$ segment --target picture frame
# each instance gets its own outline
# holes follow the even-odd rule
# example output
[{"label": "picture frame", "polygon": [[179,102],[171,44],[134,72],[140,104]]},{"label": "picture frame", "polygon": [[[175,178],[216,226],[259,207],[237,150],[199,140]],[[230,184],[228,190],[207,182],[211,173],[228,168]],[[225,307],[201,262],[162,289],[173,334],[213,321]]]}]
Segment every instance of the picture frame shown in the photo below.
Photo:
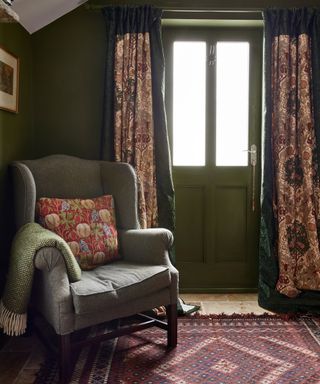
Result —
[{"label": "picture frame", "polygon": [[0,109],[16,113],[18,113],[19,101],[19,58],[7,51],[4,47],[0,46]]}]

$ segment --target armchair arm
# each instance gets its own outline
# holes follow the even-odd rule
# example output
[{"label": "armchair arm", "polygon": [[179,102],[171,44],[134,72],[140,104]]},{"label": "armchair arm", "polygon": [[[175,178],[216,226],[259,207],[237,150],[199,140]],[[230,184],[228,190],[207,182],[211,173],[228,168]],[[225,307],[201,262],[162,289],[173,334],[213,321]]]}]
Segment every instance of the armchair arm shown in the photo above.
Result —
[{"label": "armchair arm", "polygon": [[34,259],[35,266],[39,271],[36,273],[33,292],[33,302],[37,309],[47,320],[54,328],[58,334],[66,334],[74,331],[74,323],[73,304],[68,275],[64,258],[61,252],[56,247],[44,247],[37,252]]},{"label": "armchair arm", "polygon": [[65,274],[69,285],[69,281],[66,266],[62,253],[58,249],[54,247],[44,247],[37,251],[34,259],[34,263],[36,268],[47,272],[51,272],[55,270],[56,267],[60,273],[60,278]]},{"label": "armchair arm", "polygon": [[173,235],[169,230],[161,228],[153,228],[151,229],[143,229],[121,230],[119,232],[120,251],[126,261],[127,260],[148,264],[171,265],[168,252],[173,243]]},{"label": "armchair arm", "polygon": [[179,274],[175,267],[172,264],[169,257],[169,250],[173,244],[173,235],[169,230],[161,228],[154,228],[150,229],[119,230],[119,234],[120,250],[125,260],[139,263],[150,264],[165,265],[169,268],[171,276],[171,284],[170,288],[171,304],[173,304],[177,302],[179,280]]}]

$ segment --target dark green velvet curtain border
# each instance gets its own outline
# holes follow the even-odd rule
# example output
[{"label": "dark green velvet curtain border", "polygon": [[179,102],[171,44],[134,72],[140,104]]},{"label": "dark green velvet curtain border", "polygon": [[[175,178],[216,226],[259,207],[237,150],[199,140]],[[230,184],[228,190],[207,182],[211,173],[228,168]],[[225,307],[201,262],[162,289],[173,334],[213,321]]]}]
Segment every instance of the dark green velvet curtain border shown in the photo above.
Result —
[{"label": "dark green velvet curtain border", "polygon": [[272,95],[271,84],[271,50],[273,37],[282,34],[297,36],[302,33],[307,33],[312,38],[312,61],[313,81],[312,88],[314,113],[318,155],[320,155],[320,9],[301,8],[303,9],[269,9],[264,12],[265,30],[265,64],[264,68],[265,82],[265,101],[263,147],[263,157],[261,209],[260,244],[259,255],[259,304],[264,308],[277,312],[288,312],[307,311],[320,313],[320,292],[310,291],[303,292],[296,298],[289,298],[278,293],[275,289],[278,277],[278,263],[276,251],[276,242],[277,236],[274,219],[272,202],[274,192],[273,179],[273,170],[271,118]]},{"label": "dark green velvet curtain border", "polygon": [[101,137],[100,158],[103,160],[114,161],[114,103],[115,99],[114,90],[115,86],[114,75],[114,64],[115,46],[116,26],[115,21],[110,18],[108,10],[110,7],[102,9],[106,24],[106,52],[105,75],[104,101],[103,118],[103,123],[101,133]]},{"label": "dark green velvet curtain border", "polygon": [[114,58],[115,38],[117,34],[122,34],[132,32],[150,32],[152,76],[154,129],[156,173],[157,180],[158,218],[159,227],[163,227],[173,231],[175,226],[174,188],[172,179],[171,164],[164,99],[164,74],[165,68],[164,57],[161,33],[161,10],[152,6],[111,6],[102,9],[106,22],[107,46],[105,77],[104,116],[102,134],[100,158],[112,161],[114,160],[114,83]]},{"label": "dark green velvet curtain border", "polygon": [[153,94],[153,106],[154,124],[155,146],[157,186],[158,210],[158,217],[159,227],[164,227],[174,232],[175,226],[175,205],[172,175],[171,157],[169,143],[167,127],[167,119],[165,109],[165,91],[164,87],[165,81],[165,63],[161,33],[161,19],[159,15],[154,22],[150,31],[151,47],[152,80]]}]

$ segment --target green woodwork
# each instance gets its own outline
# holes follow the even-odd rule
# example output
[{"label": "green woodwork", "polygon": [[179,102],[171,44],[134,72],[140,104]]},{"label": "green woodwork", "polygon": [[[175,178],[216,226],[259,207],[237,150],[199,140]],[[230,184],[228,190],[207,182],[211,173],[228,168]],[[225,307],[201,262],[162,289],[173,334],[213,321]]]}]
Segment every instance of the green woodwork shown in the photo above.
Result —
[{"label": "green woodwork", "polygon": [[0,295],[2,290],[4,277],[6,272],[11,240],[14,232],[13,225],[12,204],[8,166],[13,160],[33,157],[33,151],[32,98],[32,60],[31,37],[22,26],[16,23],[12,24],[8,24],[0,23],[0,45],[20,58],[20,82],[19,113],[17,114],[8,111],[0,110],[0,213],[0,242],[1,246],[0,263]]},{"label": "green woodwork", "polygon": [[[183,291],[204,291],[202,292],[240,290],[252,290],[257,289],[259,210],[252,212],[251,203],[252,183],[251,167],[216,167],[214,163],[215,155],[215,135],[214,98],[215,70],[207,66],[207,84],[214,84],[207,87],[206,167],[174,167],[173,172],[176,194],[176,252],[177,266],[180,272],[180,286]],[[249,145],[255,143],[258,147],[258,162],[255,182],[256,194],[256,205],[259,206],[260,164],[261,96],[262,72],[262,28],[227,29],[221,28],[191,28],[187,29],[167,27],[163,32],[167,67],[166,92],[169,132],[172,132],[172,40],[206,40],[211,43],[218,40],[250,41],[250,94],[249,111],[250,115],[249,130]]]}]

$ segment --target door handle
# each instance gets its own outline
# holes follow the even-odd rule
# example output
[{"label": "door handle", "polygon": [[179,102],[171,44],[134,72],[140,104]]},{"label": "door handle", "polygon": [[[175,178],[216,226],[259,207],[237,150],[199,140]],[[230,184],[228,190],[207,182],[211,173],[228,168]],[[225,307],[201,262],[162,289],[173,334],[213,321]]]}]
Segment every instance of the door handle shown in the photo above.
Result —
[{"label": "door handle", "polygon": [[254,144],[252,144],[249,150],[244,150],[244,152],[248,152],[250,155],[250,164],[254,167],[256,166],[257,162],[257,146]]},{"label": "door handle", "polygon": [[244,150],[244,151],[249,153],[250,155],[250,163],[252,167],[252,193],[251,197],[252,211],[253,213],[255,210],[255,171],[257,163],[257,146],[254,144],[252,144],[248,150]]}]

